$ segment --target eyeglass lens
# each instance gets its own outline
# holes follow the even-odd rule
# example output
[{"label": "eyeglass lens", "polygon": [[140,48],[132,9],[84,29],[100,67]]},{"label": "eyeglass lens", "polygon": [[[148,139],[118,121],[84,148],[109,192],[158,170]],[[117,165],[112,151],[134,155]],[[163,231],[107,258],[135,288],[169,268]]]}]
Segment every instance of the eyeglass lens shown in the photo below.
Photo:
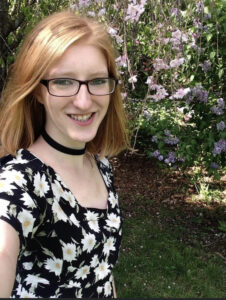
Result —
[{"label": "eyeglass lens", "polygon": [[[77,94],[79,90],[80,86],[80,82],[74,79],[60,78],[56,79],[54,79],[49,81],[49,91],[52,95],[61,96],[71,96]],[[95,95],[104,95],[109,94],[113,92],[115,88],[115,80],[112,78],[99,78],[88,81],[87,82],[88,91],[92,94]]]}]

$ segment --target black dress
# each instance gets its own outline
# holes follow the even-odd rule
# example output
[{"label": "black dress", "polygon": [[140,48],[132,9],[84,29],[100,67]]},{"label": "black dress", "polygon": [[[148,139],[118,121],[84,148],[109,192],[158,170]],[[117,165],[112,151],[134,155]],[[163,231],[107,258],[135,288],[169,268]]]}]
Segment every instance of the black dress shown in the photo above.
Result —
[{"label": "black dress", "polygon": [[16,273],[16,279],[11,297],[22,298],[28,297],[57,298],[113,298],[112,273],[113,268],[116,263],[121,242],[122,229],[122,222],[118,202],[118,198],[113,186],[113,180],[111,167],[107,159],[99,160],[96,156],[96,162],[108,190],[108,201],[107,209],[87,208],[80,205],[59,175],[50,167],[46,165],[27,150],[20,149],[15,157],[7,156],[1,159],[0,176],[0,218],[13,226],[18,233],[20,241],[20,249]]}]

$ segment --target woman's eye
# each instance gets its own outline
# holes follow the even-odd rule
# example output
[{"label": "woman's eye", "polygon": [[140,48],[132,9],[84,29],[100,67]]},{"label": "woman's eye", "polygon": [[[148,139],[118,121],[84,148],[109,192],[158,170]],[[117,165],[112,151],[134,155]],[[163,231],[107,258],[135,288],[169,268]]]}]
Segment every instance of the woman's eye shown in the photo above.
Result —
[{"label": "woman's eye", "polygon": [[99,79],[95,79],[91,81],[90,82],[91,85],[103,85],[107,83],[108,81],[108,79],[98,78]]},{"label": "woman's eye", "polygon": [[69,86],[74,84],[74,81],[69,79],[55,79],[54,81],[53,79],[53,83],[54,85],[65,86]]}]

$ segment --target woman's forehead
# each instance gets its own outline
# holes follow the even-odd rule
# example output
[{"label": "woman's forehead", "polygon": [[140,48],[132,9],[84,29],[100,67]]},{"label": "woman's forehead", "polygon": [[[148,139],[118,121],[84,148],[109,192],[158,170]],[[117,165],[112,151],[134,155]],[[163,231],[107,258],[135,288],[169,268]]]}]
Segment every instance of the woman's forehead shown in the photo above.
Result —
[{"label": "woman's forehead", "polygon": [[59,76],[66,75],[70,77],[72,76],[83,74],[91,76],[95,75],[102,76],[106,76],[108,73],[107,60],[101,50],[95,46],[87,43],[77,43],[79,44],[74,44],[70,46],[58,60],[54,62],[52,66],[49,69],[47,73],[50,76]]}]

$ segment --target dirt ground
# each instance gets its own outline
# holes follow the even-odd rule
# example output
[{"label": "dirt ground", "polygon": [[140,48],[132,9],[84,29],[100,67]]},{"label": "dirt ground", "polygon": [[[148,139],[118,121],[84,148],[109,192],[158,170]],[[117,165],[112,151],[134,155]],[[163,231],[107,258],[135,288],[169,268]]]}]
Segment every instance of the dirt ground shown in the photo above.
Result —
[{"label": "dirt ground", "polygon": [[[114,173],[115,186],[120,198],[121,203],[124,211],[124,215],[128,214],[133,217],[136,217],[136,212],[144,210],[151,216],[156,216],[161,206],[170,213],[165,213],[164,217],[162,221],[168,226],[180,226],[186,228],[186,234],[181,237],[185,243],[192,244],[195,240],[200,241],[207,251],[214,252],[220,256],[226,264],[226,234],[219,230],[219,220],[226,220],[226,206],[217,202],[213,201],[207,204],[197,198],[195,202],[191,200],[197,192],[195,186],[191,183],[188,172],[172,171],[160,169],[156,162],[142,154],[123,153],[116,158],[111,159],[111,163],[113,167]],[[224,177],[221,181],[216,183],[221,191],[224,189],[226,182]]]}]

